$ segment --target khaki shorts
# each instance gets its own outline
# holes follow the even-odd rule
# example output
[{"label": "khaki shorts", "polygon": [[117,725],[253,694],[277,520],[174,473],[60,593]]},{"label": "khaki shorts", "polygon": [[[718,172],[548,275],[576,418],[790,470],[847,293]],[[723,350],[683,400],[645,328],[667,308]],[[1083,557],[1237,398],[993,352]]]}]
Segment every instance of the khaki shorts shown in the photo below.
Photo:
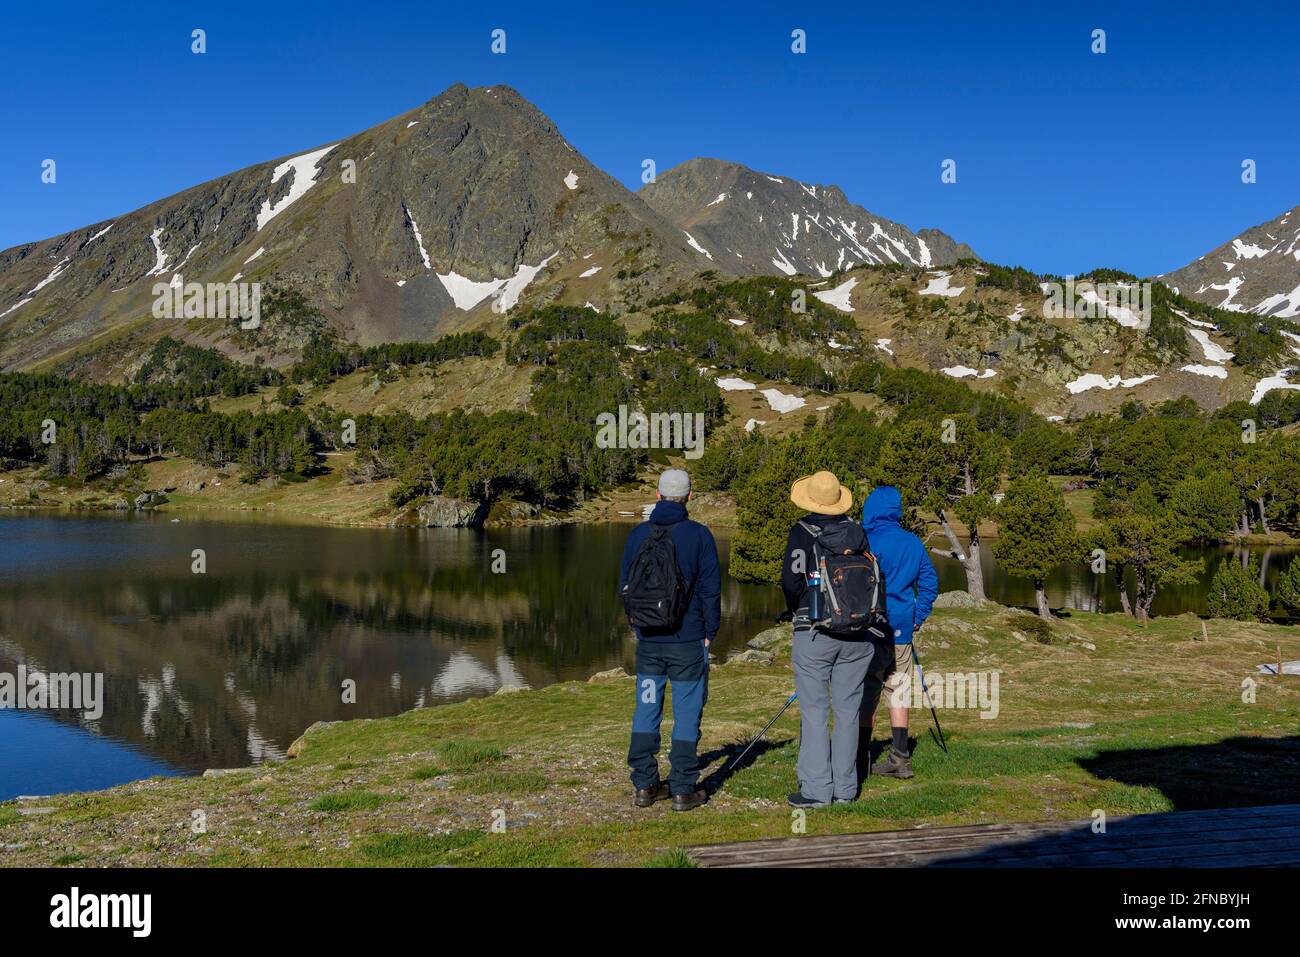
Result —
[{"label": "khaki shorts", "polygon": [[870,677],[892,691],[910,684],[913,671],[912,645],[908,644],[894,644],[892,660],[883,646],[881,658],[885,663],[882,669],[870,671]]},{"label": "khaki shorts", "polygon": [[894,707],[891,698],[897,693],[899,701],[897,707],[908,707],[911,699],[910,689],[914,667],[910,644],[877,644],[872,663],[883,662],[883,667],[868,672],[863,699],[860,721],[864,726],[869,724],[878,705],[883,704],[885,708]]}]

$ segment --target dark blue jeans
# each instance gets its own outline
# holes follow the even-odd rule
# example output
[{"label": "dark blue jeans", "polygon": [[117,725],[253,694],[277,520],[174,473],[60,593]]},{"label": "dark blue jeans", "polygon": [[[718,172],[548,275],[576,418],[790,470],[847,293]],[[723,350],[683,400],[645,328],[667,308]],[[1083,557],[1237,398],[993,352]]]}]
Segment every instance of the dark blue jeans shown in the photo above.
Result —
[{"label": "dark blue jeans", "polygon": [[699,774],[698,745],[702,712],[707,699],[708,653],[702,641],[660,642],[641,640],[637,644],[636,659],[635,706],[628,757],[632,783],[637,789],[650,789],[659,786],[660,778],[657,756],[660,750],[660,731],[666,687],[671,684],[673,720],[672,740],[669,756],[671,766],[670,789],[673,794],[691,794],[697,789]]}]

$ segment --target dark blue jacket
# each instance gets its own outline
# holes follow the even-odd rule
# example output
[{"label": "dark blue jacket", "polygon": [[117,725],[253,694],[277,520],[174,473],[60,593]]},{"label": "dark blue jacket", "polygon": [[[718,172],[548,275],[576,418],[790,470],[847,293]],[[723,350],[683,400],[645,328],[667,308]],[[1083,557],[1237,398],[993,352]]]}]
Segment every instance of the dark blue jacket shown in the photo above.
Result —
[{"label": "dark blue jacket", "polygon": [[878,560],[885,581],[888,617],[895,632],[895,644],[911,643],[914,628],[919,628],[929,616],[938,593],[938,578],[924,544],[917,536],[901,527],[901,496],[897,488],[890,486],[879,486],[872,491],[864,506],[862,525],[868,537],[871,550]]},{"label": "dark blue jacket", "polygon": [[642,542],[649,536],[652,525],[669,525],[679,569],[692,597],[677,633],[643,635],[635,628],[638,639],[659,642],[697,642],[715,637],[720,625],[720,596],[721,576],[716,544],[710,531],[703,525],[689,519],[685,504],[660,500],[655,506],[648,521],[635,526],[627,539],[621,565],[618,588],[621,595],[631,564]]}]

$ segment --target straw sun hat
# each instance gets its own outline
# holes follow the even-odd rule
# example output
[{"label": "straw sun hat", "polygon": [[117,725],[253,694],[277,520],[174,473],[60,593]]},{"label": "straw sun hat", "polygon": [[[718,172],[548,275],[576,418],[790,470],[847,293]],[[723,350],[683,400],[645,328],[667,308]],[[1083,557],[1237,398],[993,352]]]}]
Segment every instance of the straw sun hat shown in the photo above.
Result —
[{"label": "straw sun hat", "polygon": [[793,503],[809,512],[824,515],[840,515],[849,511],[853,503],[853,493],[841,484],[834,474],[828,471],[820,471],[815,474],[798,479],[791,486],[790,498]]}]

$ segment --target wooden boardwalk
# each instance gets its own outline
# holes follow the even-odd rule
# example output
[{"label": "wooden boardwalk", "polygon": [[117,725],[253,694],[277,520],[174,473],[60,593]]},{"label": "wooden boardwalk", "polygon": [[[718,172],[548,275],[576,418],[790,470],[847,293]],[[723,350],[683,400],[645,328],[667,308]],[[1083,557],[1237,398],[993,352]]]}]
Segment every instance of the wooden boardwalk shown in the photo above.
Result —
[{"label": "wooden boardwalk", "polygon": [[[1092,821],[1011,823],[785,838],[687,848],[691,860],[701,867],[1271,867],[1300,866],[1300,804],[1177,812],[1109,818],[1104,833],[1093,833]],[[809,825],[815,826],[815,811],[809,814]]]}]

